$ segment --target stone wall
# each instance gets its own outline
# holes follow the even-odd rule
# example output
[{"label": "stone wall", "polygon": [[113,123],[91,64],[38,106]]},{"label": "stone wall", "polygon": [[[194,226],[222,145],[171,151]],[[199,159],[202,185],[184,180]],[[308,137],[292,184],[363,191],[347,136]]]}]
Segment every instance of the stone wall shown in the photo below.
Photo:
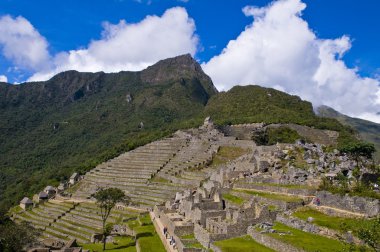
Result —
[{"label": "stone wall", "polygon": [[232,237],[232,235],[226,234],[213,234],[209,232],[201,226],[197,224],[195,224],[194,231],[195,238],[206,248],[210,248],[212,242],[221,240],[228,239]]},{"label": "stone wall", "polygon": [[264,234],[259,233],[261,232],[256,231],[254,227],[250,226],[247,233],[255,240],[260,243],[276,251],[287,252],[303,252],[303,250],[301,249],[296,248],[288,244],[282,242]]},{"label": "stone wall", "polygon": [[369,217],[373,217],[380,214],[380,201],[377,199],[373,199],[355,196],[352,197],[347,195],[343,196],[324,191],[320,191],[316,193],[316,197],[320,199],[321,205],[340,209],[352,212],[359,213],[363,214]]},{"label": "stone wall", "polygon": [[198,208],[194,210],[193,221],[197,223],[198,223],[204,227],[205,227],[206,223],[206,219],[212,217],[217,217],[221,216],[222,218],[222,219],[226,217],[226,212],[223,210],[205,211],[203,211]]},{"label": "stone wall", "polygon": [[235,195],[242,198],[247,199],[254,197],[256,198],[259,203],[263,204],[276,206],[278,210],[288,210],[295,209],[298,207],[300,207],[308,203],[307,201],[306,203],[301,200],[296,202],[288,202],[280,200],[272,199],[259,196],[248,195],[244,193],[235,192],[234,195]]},{"label": "stone wall", "polygon": [[276,221],[280,222],[286,225],[297,229],[306,232],[324,236],[330,238],[339,240],[340,237],[343,237],[346,241],[347,243],[351,243],[360,244],[360,240],[352,235],[351,233],[341,234],[339,232],[324,227],[318,226],[300,219],[290,216],[286,216],[278,214],[276,218]]},{"label": "stone wall", "polygon": [[281,193],[291,194],[299,196],[310,196],[315,195],[316,191],[316,189],[312,189],[294,188],[289,188],[277,186],[273,186],[259,185],[250,183],[246,183],[242,182],[243,183],[238,183],[234,185],[234,188],[246,189],[250,189],[261,190],[270,192]]}]

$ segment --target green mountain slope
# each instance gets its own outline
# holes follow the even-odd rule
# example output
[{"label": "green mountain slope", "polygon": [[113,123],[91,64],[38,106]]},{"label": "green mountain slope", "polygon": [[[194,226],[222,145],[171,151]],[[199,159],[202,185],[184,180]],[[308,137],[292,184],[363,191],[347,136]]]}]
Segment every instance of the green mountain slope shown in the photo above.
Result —
[{"label": "green mountain slope", "polygon": [[[162,61],[140,72],[101,73],[82,73],[71,71],[58,74],[49,81],[28,83],[17,85],[0,83],[0,208],[6,208],[17,202],[24,196],[34,194],[48,184],[54,185],[67,178],[75,171],[87,171],[98,164],[132,148],[155,140],[171,133],[178,129],[199,126],[206,116],[211,115],[218,124],[262,122],[269,123],[294,123],[322,129],[330,129],[340,131],[344,139],[352,139],[351,131],[334,119],[317,117],[314,113],[311,104],[297,97],[272,89],[255,86],[235,87],[229,91],[218,93],[211,80],[202,70],[199,64],[189,55],[184,55]],[[142,121],[143,128],[138,127]]]},{"label": "green mountain slope", "polygon": [[380,161],[380,124],[374,123],[366,120],[355,118],[350,117],[340,113],[331,108],[327,106],[321,106],[317,108],[317,114],[322,117],[331,118],[337,119],[340,122],[345,125],[347,125],[355,129],[359,133],[359,137],[364,140],[370,142],[374,144],[377,150],[375,154],[375,158]]},{"label": "green mountain slope", "polygon": [[[21,85],[0,84],[0,201],[0,206],[8,206],[18,200],[28,192],[35,192],[47,184],[56,183],[69,176],[71,172],[90,168],[97,164],[133,147],[161,137],[181,127],[193,126],[192,122],[187,126],[187,122],[200,115],[209,98],[217,92],[210,78],[202,72],[200,65],[188,55],[161,61],[141,72],[122,72],[113,74],[97,73],[82,73],[71,71],[62,73],[45,82],[26,83]],[[145,126],[139,130],[140,121]]]},{"label": "green mountain slope", "polygon": [[257,86],[236,86],[227,92],[221,92],[211,98],[205,109],[205,113],[211,116],[218,124],[234,124],[255,122],[276,123],[292,123],[309,126],[321,129],[328,129],[340,131],[344,130],[341,124],[334,119],[326,118],[321,118],[315,115],[311,102],[301,100],[298,96],[293,96],[283,92],[274,89]]}]

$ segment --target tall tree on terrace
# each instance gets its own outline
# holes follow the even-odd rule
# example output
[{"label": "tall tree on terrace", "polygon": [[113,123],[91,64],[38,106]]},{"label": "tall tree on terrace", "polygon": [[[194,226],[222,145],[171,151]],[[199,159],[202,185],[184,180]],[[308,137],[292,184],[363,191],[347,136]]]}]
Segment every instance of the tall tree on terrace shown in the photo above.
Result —
[{"label": "tall tree on terrace", "polygon": [[98,191],[93,195],[97,202],[98,207],[100,208],[100,212],[102,220],[103,236],[103,250],[105,250],[106,246],[106,236],[109,235],[109,227],[107,227],[106,222],[110,214],[112,209],[114,208],[116,204],[122,202],[126,204],[130,201],[130,198],[126,196],[124,192],[121,190],[117,188],[109,188],[105,189],[102,189]]}]

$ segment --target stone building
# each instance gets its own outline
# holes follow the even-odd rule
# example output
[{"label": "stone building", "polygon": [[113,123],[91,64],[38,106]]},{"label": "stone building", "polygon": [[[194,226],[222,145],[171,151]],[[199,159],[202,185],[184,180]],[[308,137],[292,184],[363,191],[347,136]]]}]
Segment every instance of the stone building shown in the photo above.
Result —
[{"label": "stone building", "polygon": [[69,184],[71,185],[75,185],[80,179],[80,177],[79,173],[73,173],[69,180]]},{"label": "stone building", "polygon": [[19,204],[21,208],[25,210],[29,209],[33,207],[33,201],[27,197],[24,197],[20,202],[20,204]]},{"label": "stone building", "polygon": [[175,200],[166,202],[165,206],[156,206],[154,209],[155,215],[167,229],[169,236],[174,236],[179,251],[194,251],[194,247],[190,250],[185,246],[182,237],[187,235],[194,234],[195,238],[199,242],[206,248],[210,248],[212,242],[226,239],[247,234],[248,227],[259,223],[275,220],[275,213],[270,212],[266,206],[261,206],[254,200],[245,204],[241,207],[226,206],[221,193],[223,190],[218,182],[208,181],[195,190],[188,190],[182,193],[177,193]]},{"label": "stone building", "polygon": [[56,189],[54,187],[50,186],[46,186],[44,190],[45,193],[47,193],[49,198],[50,198],[56,194]]}]

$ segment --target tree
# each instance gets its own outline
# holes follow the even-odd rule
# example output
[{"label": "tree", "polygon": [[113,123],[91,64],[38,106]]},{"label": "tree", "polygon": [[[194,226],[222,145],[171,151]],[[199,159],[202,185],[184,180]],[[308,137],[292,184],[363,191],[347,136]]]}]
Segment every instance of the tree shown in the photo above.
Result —
[{"label": "tree", "polygon": [[7,220],[7,221],[0,223],[0,251],[9,252],[18,252],[23,250],[25,246],[30,245],[36,242],[40,232],[35,229],[29,224],[25,222],[18,224]]},{"label": "tree", "polygon": [[346,153],[354,159],[355,159],[357,166],[359,166],[361,157],[364,157],[368,159],[372,159],[372,156],[373,154],[376,150],[374,146],[374,144],[366,142],[360,141],[362,142],[358,142],[352,143],[346,146],[341,149],[342,152]]},{"label": "tree", "polygon": [[117,188],[108,188],[106,189],[102,189],[97,192],[93,195],[97,202],[97,204],[100,209],[101,216],[102,220],[103,234],[103,250],[105,250],[106,246],[106,236],[110,234],[110,226],[105,224],[110,214],[112,209],[114,208],[117,203],[121,202],[128,203],[130,199],[125,194],[123,191]]}]

